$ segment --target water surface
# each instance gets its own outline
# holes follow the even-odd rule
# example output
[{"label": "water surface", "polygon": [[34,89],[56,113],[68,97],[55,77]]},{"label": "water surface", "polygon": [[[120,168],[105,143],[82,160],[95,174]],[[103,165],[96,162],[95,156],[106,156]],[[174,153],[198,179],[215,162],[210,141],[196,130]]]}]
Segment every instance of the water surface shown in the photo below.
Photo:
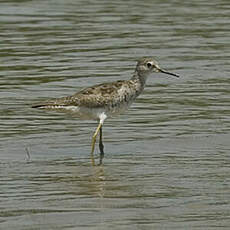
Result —
[{"label": "water surface", "polygon": [[[0,99],[1,103],[0,118],[0,229],[184,229],[228,229],[230,225],[230,198],[229,141],[230,137],[229,62],[229,1],[210,2],[206,0],[189,2],[179,1],[95,1],[14,0],[0,2],[1,54],[0,75]],[[143,56],[155,56],[162,67],[180,75],[180,80],[162,75],[149,79],[145,90],[129,111],[118,117],[106,121],[104,129],[105,157],[103,167],[90,167],[90,144],[92,134],[96,127],[96,123],[92,121],[83,122],[68,115],[31,109],[31,104],[50,98],[70,95],[84,87],[103,82],[130,78],[134,70],[137,59]],[[100,152],[96,148],[96,156]]]}]

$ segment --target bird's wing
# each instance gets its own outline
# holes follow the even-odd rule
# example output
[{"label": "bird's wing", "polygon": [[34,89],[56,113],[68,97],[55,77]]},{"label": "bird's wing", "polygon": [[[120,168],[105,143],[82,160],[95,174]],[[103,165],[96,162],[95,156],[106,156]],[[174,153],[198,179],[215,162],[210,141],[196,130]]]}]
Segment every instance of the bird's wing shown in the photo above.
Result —
[{"label": "bird's wing", "polygon": [[122,88],[127,88],[131,87],[129,81],[118,81],[116,82],[104,83],[90,87],[84,89],[71,96],[64,97],[56,99],[45,101],[44,103],[40,103],[31,107],[36,108],[40,108],[38,107],[47,108],[63,107],[68,106],[81,106],[93,108],[101,107],[114,103],[119,100],[121,99],[122,95],[121,90],[122,92]]}]

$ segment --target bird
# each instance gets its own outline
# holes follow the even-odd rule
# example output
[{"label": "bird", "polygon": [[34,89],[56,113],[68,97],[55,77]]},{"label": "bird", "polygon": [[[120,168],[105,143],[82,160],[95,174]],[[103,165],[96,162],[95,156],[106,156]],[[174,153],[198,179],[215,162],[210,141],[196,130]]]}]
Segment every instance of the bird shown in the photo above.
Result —
[{"label": "bird", "polygon": [[100,152],[99,161],[99,165],[101,165],[103,161],[104,155],[103,135],[102,130],[105,120],[121,113],[128,109],[135,100],[143,91],[146,84],[146,81],[149,76],[154,73],[161,73],[179,78],[179,75],[167,71],[161,68],[160,67],[155,59],[151,57],[143,57],[138,60],[136,66],[135,70],[132,76],[129,80],[120,80],[112,82],[106,82],[85,88],[70,96],[52,99],[36,104],[32,105],[32,108],[36,108],[48,110],[53,110],[63,112],[72,113],[76,115],[81,119],[88,120],[96,120],[98,123],[97,127],[92,137],[91,148],[91,162],[94,167],[95,165],[94,154],[96,139],[99,134],[99,148]]}]

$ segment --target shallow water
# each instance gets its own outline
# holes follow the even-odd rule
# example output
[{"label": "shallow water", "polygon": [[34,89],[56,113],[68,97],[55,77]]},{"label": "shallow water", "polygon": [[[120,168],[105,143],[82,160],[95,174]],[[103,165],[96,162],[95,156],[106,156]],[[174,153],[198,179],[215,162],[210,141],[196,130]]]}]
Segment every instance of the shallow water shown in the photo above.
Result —
[{"label": "shallow water", "polygon": [[[0,1],[0,35],[1,39],[0,90],[1,109],[0,114],[0,229],[176,229],[228,229],[230,225],[230,179],[229,161],[230,143],[229,57],[229,1],[211,2],[206,0],[189,3],[182,1],[118,1],[114,2],[100,1],[61,1],[57,0],[19,1]],[[149,77],[146,89],[129,111],[118,117],[106,121],[104,130],[105,157],[103,166],[90,167],[90,144],[92,134],[96,127],[96,123],[92,121],[80,121],[68,115],[31,109],[31,104],[50,98],[70,95],[84,87],[103,82],[129,78],[132,74],[137,60],[143,56],[154,56],[164,68],[181,75],[180,79],[160,75],[154,78]],[[96,148],[96,156],[100,152]]]}]

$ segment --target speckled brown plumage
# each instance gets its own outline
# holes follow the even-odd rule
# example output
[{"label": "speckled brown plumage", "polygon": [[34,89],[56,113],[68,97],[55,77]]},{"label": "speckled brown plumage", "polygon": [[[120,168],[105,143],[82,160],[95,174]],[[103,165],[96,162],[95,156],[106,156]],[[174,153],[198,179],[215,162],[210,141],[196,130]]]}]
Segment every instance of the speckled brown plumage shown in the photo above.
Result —
[{"label": "speckled brown plumage", "polygon": [[[39,107],[44,108],[53,109],[57,106],[81,106],[93,108],[108,106],[113,104],[122,103],[122,101],[126,102],[131,96],[130,94],[137,96],[138,83],[136,80],[128,81],[120,81],[114,82],[104,83],[90,87],[84,89],[71,96],[64,97],[56,99],[49,100],[38,104],[33,106],[33,108]],[[122,94],[119,94],[119,90],[123,89],[122,90]]]}]

